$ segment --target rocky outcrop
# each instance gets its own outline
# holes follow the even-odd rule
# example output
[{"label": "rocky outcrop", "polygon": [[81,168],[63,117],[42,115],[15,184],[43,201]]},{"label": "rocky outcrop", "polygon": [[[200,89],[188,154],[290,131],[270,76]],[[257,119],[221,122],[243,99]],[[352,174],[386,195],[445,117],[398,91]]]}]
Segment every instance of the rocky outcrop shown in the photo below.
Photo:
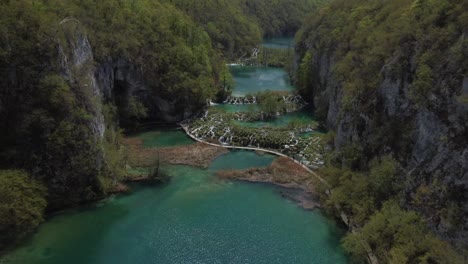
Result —
[{"label": "rocky outcrop", "polygon": [[[130,99],[134,99],[144,106],[148,111],[147,118],[154,121],[178,122],[184,120],[194,113],[199,106],[182,96],[173,96],[165,90],[159,90],[149,84],[145,73],[127,58],[110,58],[103,61],[98,61],[93,54],[93,48],[80,22],[72,18],[67,18],[60,22],[57,34],[57,69],[53,72],[58,72],[67,85],[64,92],[69,100],[64,103],[63,118],[58,120],[53,132],[46,143],[46,150],[33,173],[46,183],[49,190],[49,210],[55,210],[102,198],[105,194],[107,188],[102,179],[114,179],[114,168],[109,163],[110,151],[115,151],[105,146],[118,144],[113,138],[119,125],[115,115],[125,113],[130,104]],[[105,105],[117,106],[115,114],[113,108]],[[106,136],[108,131],[110,136]]]},{"label": "rocky outcrop", "polygon": [[158,91],[149,84],[142,70],[137,68],[130,60],[122,58],[115,58],[99,63],[95,72],[95,77],[103,95],[103,100],[108,101],[115,102],[118,107],[125,108],[128,103],[128,99],[133,97],[142,103],[148,110],[148,119],[153,120],[171,122],[179,122],[189,117],[199,109],[200,105],[192,105],[184,103],[186,98],[164,94],[164,92]]},{"label": "rocky outcrop", "polygon": [[82,90],[88,90],[88,98],[83,98],[84,101],[88,100],[99,103],[86,103],[88,109],[93,115],[93,126],[96,133],[102,137],[105,129],[100,102],[116,104],[120,108],[126,108],[130,98],[135,98],[148,109],[148,119],[176,123],[188,118],[199,110],[200,105],[190,104],[190,98],[185,98],[178,95],[172,95],[164,91],[159,91],[149,83],[143,70],[129,59],[121,57],[109,58],[104,61],[98,61],[94,59],[92,47],[78,20],[69,18],[60,23],[63,30],[62,38],[58,49],[61,55],[60,63],[62,70],[62,74],[70,83],[78,83]]},{"label": "rocky outcrop", "polygon": [[61,70],[61,74],[69,83],[79,98],[79,103],[90,113],[92,117],[89,124],[93,131],[97,141],[101,140],[104,136],[105,128],[104,118],[102,112],[102,88],[98,83],[94,75],[95,70],[94,65],[94,58],[92,49],[89,41],[81,26],[80,22],[72,18],[68,18],[60,22],[61,34],[58,47],[59,51],[59,57]]}]

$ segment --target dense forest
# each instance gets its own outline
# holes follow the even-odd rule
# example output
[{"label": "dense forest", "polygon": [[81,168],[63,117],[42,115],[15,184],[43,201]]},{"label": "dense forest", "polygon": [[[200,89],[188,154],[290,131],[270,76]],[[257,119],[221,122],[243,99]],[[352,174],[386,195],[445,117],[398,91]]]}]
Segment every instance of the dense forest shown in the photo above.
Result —
[{"label": "dense forest", "polygon": [[[208,99],[215,99],[224,93],[224,86],[231,78],[225,62],[237,58],[260,44],[263,37],[295,32],[308,9],[313,6],[313,1],[300,1],[293,5],[286,5],[287,1],[275,1],[273,6],[264,1],[212,1],[146,0],[134,1],[112,0],[93,1],[89,0],[14,0],[0,2],[0,85],[0,201],[0,248],[29,233],[42,221],[45,213],[103,198],[125,174],[125,152],[120,143],[123,129],[131,129],[141,120],[179,121],[197,113],[205,106]],[[276,25],[274,30],[270,30],[272,23]]]},{"label": "dense forest", "polygon": [[455,251],[467,254],[467,222],[468,114],[467,98],[468,52],[467,28],[468,22],[468,2],[461,0],[449,1],[441,0],[417,1],[409,0],[387,1],[334,0],[307,19],[297,37],[297,48],[300,58],[296,81],[301,92],[316,107],[316,116],[330,128],[329,143],[332,150],[322,174],[331,185],[331,195],[325,198],[328,209],[337,215],[345,213],[347,222],[355,230],[344,238],[344,245],[358,263],[367,257],[369,248],[382,263],[467,263]]},{"label": "dense forest", "polygon": [[[136,1],[114,0],[6,0],[0,2],[0,235],[0,249],[10,246],[36,229],[48,213],[101,199],[110,193],[125,174],[126,153],[121,144],[122,135],[144,121],[179,122],[200,112],[209,101],[224,97],[232,79],[226,64],[246,55],[267,37],[296,35],[295,83],[301,94],[315,109],[315,116],[329,131],[327,137],[329,154],[320,173],[331,186],[318,186],[327,212],[343,219],[351,230],[343,240],[343,246],[357,264],[377,258],[380,263],[466,263],[468,234],[468,126],[468,2],[463,0],[230,0],[142,0]],[[293,57],[288,53],[277,57]]]}]

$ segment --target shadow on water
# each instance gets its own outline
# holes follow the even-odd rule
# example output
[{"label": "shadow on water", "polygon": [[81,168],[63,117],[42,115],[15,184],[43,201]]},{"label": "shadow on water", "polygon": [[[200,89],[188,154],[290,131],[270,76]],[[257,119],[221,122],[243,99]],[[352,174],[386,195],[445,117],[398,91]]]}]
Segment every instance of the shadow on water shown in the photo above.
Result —
[{"label": "shadow on water", "polygon": [[115,198],[112,197],[93,205],[77,208],[78,209],[64,211],[51,216],[45,224],[41,225],[37,232],[27,241],[23,244],[17,250],[7,253],[5,258],[0,260],[0,263],[26,263],[30,264],[67,263],[73,264],[90,263],[95,255],[99,250],[102,238],[111,233],[115,223],[128,216],[129,212],[128,208],[120,204],[112,202]]}]

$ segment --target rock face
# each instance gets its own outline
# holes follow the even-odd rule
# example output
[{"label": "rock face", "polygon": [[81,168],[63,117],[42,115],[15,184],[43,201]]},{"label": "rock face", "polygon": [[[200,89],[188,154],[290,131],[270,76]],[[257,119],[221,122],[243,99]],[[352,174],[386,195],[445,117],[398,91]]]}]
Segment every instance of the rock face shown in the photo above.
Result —
[{"label": "rock face", "polygon": [[71,84],[70,86],[75,88],[75,93],[80,94],[85,93],[80,97],[80,101],[93,117],[89,123],[96,137],[96,140],[101,140],[104,135],[105,130],[105,126],[101,102],[103,97],[101,87],[98,83],[94,75],[94,58],[91,46],[89,41],[82,29],[79,21],[72,19],[66,19],[60,22],[62,36],[58,46],[59,52],[61,71],[62,76]]},{"label": "rock face", "polygon": [[442,237],[450,240],[457,245],[466,245],[468,240],[468,105],[458,98],[467,92],[468,78],[456,74],[458,65],[449,61],[436,70],[436,85],[427,96],[427,104],[419,104],[412,99],[410,91],[415,74],[414,50],[409,50],[407,54],[399,54],[387,59],[387,63],[381,70],[380,82],[376,91],[368,94],[366,99],[369,106],[366,111],[357,112],[345,110],[342,101],[344,88],[333,73],[336,57],[332,48],[320,49],[311,48],[314,54],[311,61],[312,75],[314,76],[313,91],[311,97],[318,113],[323,113],[323,118],[329,128],[336,131],[335,147],[338,151],[346,146],[355,145],[365,156],[366,162],[378,155],[392,155],[401,163],[406,173],[404,180],[405,196],[402,202],[404,206],[420,212],[426,217],[432,229]]},{"label": "rock face", "polygon": [[148,119],[153,120],[169,122],[179,122],[191,116],[199,106],[193,106],[181,103],[179,97],[164,96],[155,91],[148,85],[143,72],[134,66],[131,61],[121,58],[115,58],[98,64],[95,74],[95,78],[103,96],[103,100],[114,102],[120,107],[124,108],[128,103],[128,99],[132,97],[137,98],[148,110]]},{"label": "rock face", "polygon": [[[81,87],[88,87],[91,93],[93,98],[89,97],[88,99],[105,103],[109,102],[114,103],[119,107],[124,108],[127,106],[129,98],[133,97],[142,103],[148,110],[148,119],[151,120],[169,122],[179,122],[189,117],[200,108],[200,105],[192,105],[184,103],[191,100],[180,100],[185,98],[181,98],[177,96],[173,96],[156,91],[149,85],[142,70],[137,68],[130,60],[122,58],[110,58],[105,61],[96,61],[93,55],[92,47],[85,33],[81,28],[79,21],[72,19],[66,19],[61,22],[62,27],[66,27],[59,49],[61,56],[62,75],[70,82],[86,81]],[[101,104],[98,103],[89,108],[93,115],[93,125],[96,133],[102,137],[105,130],[102,113]],[[79,72],[79,78],[76,76]]]},{"label": "rock face", "polygon": [[59,122],[51,136],[44,155],[38,166],[40,171],[36,173],[46,184],[49,190],[49,209],[53,210],[72,206],[101,198],[105,193],[105,181],[113,178],[113,169],[107,159],[108,150],[105,146],[117,142],[108,142],[107,131],[111,137],[119,126],[116,122],[114,114],[109,114],[106,105],[115,105],[118,113],[128,107],[130,98],[134,98],[148,109],[148,120],[153,121],[179,122],[189,117],[200,106],[183,102],[190,102],[187,98],[173,97],[163,91],[157,91],[147,83],[145,74],[128,59],[118,58],[110,58],[103,62],[97,61],[93,53],[92,46],[86,35],[84,30],[79,21],[71,18],[60,21],[57,44],[57,64],[60,75],[66,82],[69,88],[68,95],[72,99],[64,105],[71,109]]}]

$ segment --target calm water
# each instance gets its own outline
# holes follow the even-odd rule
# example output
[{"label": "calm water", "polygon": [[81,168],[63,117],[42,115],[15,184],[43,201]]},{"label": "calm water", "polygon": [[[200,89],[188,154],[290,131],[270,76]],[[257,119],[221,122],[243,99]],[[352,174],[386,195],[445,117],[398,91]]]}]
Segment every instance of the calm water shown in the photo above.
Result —
[{"label": "calm water", "polygon": [[264,39],[263,46],[269,48],[274,48],[283,49],[294,48],[294,38],[292,37],[281,37],[277,38],[270,38]]},{"label": "calm water", "polygon": [[[342,233],[331,220],[323,216],[319,210],[305,211],[292,202],[282,198],[276,189],[269,185],[227,181],[216,178],[213,174],[218,170],[268,166],[274,159],[271,155],[258,155],[254,152],[233,151],[219,157],[206,170],[183,166],[165,166],[164,171],[171,176],[170,184],[157,186],[133,186],[133,193],[110,198],[105,201],[83,208],[67,211],[52,217],[42,225],[34,236],[15,250],[0,259],[0,263],[23,264],[68,264],[185,263],[290,263],[339,264],[348,262],[339,244]],[[236,91],[245,93],[263,90],[292,90],[286,75],[281,69],[265,68],[233,69],[237,82]],[[144,147],[183,145],[193,143],[181,130],[165,129],[148,131],[137,135],[144,140]],[[292,118],[309,118],[300,112],[277,120],[278,124],[283,124]]]},{"label": "calm water", "polygon": [[251,112],[258,111],[259,109],[258,105],[254,104],[220,104],[212,107],[212,108],[219,109],[223,110],[223,111],[232,113],[235,112]]},{"label": "calm water", "polygon": [[167,186],[143,187],[135,186],[132,194],[110,199],[85,209],[71,211],[57,215],[41,226],[39,232],[27,243],[6,257],[6,263],[80,264],[85,263],[328,263],[332,264],[347,263],[339,244],[339,239],[342,234],[333,224],[318,211],[305,211],[289,201],[282,198],[273,187],[259,184],[252,184],[219,180],[213,176],[213,172],[219,169],[242,169],[254,166],[266,166],[275,158],[269,155],[260,156],[252,152],[236,151],[219,157],[208,170],[204,170],[183,166],[172,166],[164,168],[173,178]]},{"label": "calm water", "polygon": [[283,69],[270,67],[237,66],[231,66],[230,69],[234,77],[235,87],[232,94],[234,96],[243,96],[249,94],[253,94],[257,92],[269,90],[270,91],[293,91],[294,89],[287,74]]},{"label": "calm water", "polygon": [[143,140],[144,147],[161,147],[183,145],[188,145],[193,143],[193,140],[185,134],[183,130],[179,128],[169,128],[165,127],[164,129],[153,129],[136,135]]}]

